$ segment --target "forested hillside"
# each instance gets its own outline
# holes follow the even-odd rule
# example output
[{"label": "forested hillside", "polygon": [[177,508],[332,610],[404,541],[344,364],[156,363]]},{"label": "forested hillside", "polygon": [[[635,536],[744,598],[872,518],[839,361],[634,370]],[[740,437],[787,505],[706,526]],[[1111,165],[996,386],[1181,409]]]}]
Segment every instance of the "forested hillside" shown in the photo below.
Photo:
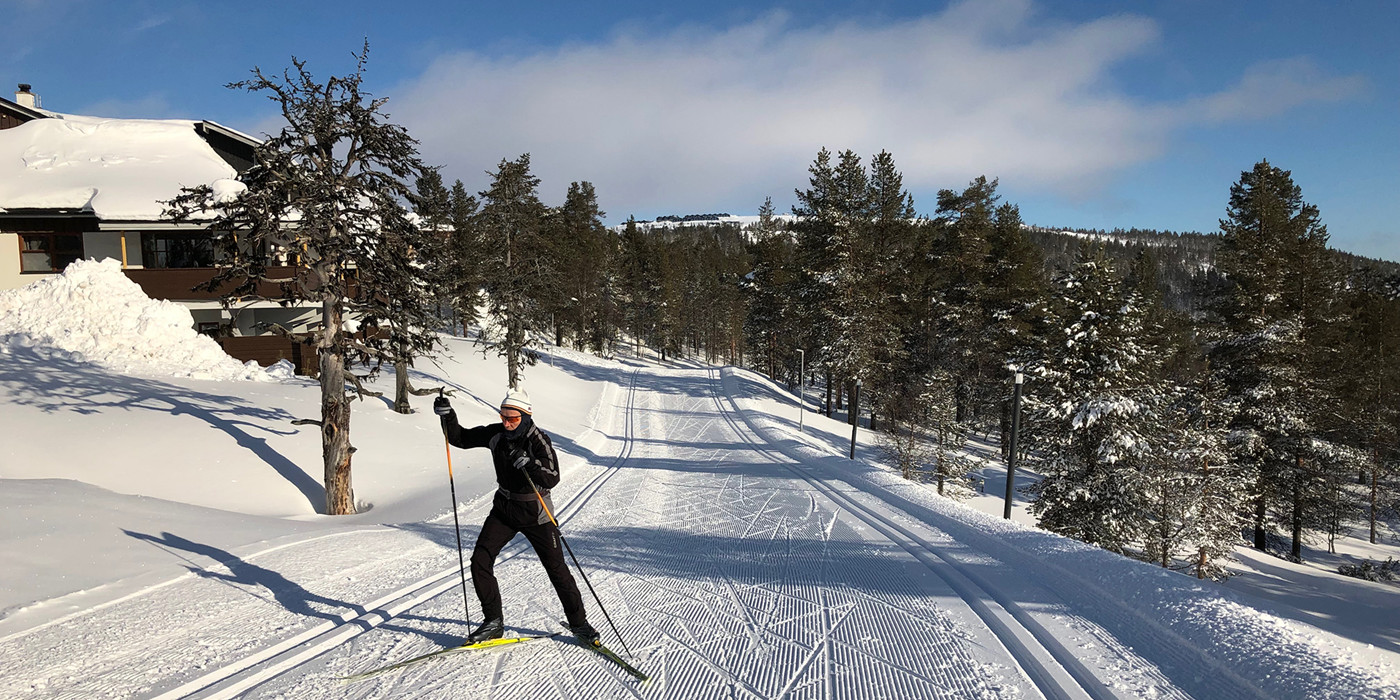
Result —
[{"label": "forested hillside", "polygon": [[688,356],[749,366],[793,387],[803,366],[828,415],[847,414],[854,397],[862,424],[879,433],[892,460],[908,478],[936,482],[942,494],[965,492],[969,462],[960,448],[973,430],[1009,437],[1013,370],[1026,376],[1021,458],[1044,473],[1033,509],[1043,528],[1203,577],[1223,575],[1232,547],[1241,542],[1299,559],[1305,542],[1329,541],[1360,527],[1373,541],[1400,504],[1400,361],[1400,266],[1330,250],[1325,225],[1286,171],[1261,161],[1222,194],[1222,230],[1209,234],[1141,230],[1075,231],[1028,226],[987,177],[939,193],[931,213],[918,210],[891,155],[820,152],[809,168],[809,184],[789,214],[765,202],[757,218],[699,214],[605,228],[590,183],[574,183],[559,208],[540,203],[527,157],[503,162],[490,189],[473,198],[430,177],[420,182],[420,214],[452,230],[438,259],[450,271],[440,302],[461,324],[483,303],[492,313],[500,350],[513,366],[532,361],[532,343],[547,342],[611,355],[621,342],[648,346],[668,357]]}]

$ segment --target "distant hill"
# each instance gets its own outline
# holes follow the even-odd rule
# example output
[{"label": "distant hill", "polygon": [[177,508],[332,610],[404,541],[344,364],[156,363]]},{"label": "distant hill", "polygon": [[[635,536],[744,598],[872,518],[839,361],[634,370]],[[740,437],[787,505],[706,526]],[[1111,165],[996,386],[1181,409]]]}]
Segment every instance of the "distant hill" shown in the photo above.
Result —
[{"label": "distant hill", "polygon": [[[1028,237],[1043,251],[1047,273],[1052,276],[1072,266],[1080,246],[1086,243],[1103,245],[1108,256],[1124,271],[1141,251],[1148,251],[1156,261],[1166,303],[1173,309],[1190,312],[1203,310],[1207,299],[1224,282],[1215,264],[1216,249],[1222,237],[1219,233],[1179,232],[1137,228],[1104,230],[1023,225]],[[745,231],[759,222],[756,215],[718,214],[659,215],[655,220],[635,221],[642,230],[719,226],[735,226]],[[1334,249],[1334,255],[1352,274],[1368,274],[1387,280],[1400,298],[1400,263],[1363,257]],[[797,218],[789,213],[772,217],[779,223],[789,223]],[[626,225],[613,227],[620,232]]]},{"label": "distant hill", "polygon": [[[1202,309],[1205,301],[1223,280],[1215,267],[1215,254],[1222,235],[1132,228],[1111,230],[1056,228],[1025,226],[1028,236],[1044,253],[1048,272],[1053,274],[1072,265],[1080,245],[1087,242],[1103,244],[1108,255],[1124,269],[1142,251],[1146,250],[1156,259],[1167,304],[1176,310],[1193,311]],[[1333,255],[1353,274],[1371,274],[1389,280],[1400,294],[1400,263],[1364,257],[1333,249]]]}]

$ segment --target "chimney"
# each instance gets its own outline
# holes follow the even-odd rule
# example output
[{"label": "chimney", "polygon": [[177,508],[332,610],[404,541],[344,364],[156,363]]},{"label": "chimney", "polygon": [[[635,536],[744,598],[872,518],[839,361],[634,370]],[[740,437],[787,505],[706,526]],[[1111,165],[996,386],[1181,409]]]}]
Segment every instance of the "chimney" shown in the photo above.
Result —
[{"label": "chimney", "polygon": [[31,84],[21,83],[18,86],[18,90],[15,95],[15,102],[19,105],[33,109],[39,108],[39,101],[38,96],[31,92]]}]

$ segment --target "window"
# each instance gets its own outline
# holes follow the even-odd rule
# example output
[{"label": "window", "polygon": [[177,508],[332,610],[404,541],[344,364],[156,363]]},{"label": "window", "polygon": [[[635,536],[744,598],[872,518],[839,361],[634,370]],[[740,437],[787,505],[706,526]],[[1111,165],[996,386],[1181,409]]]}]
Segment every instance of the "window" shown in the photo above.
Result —
[{"label": "window", "polygon": [[206,233],[184,233],[142,232],[141,237],[143,264],[146,269],[195,268],[213,267],[216,259],[211,236]]},{"label": "window", "polygon": [[19,236],[21,252],[21,273],[48,273],[61,271],[70,263],[83,257],[82,233],[24,233]]}]

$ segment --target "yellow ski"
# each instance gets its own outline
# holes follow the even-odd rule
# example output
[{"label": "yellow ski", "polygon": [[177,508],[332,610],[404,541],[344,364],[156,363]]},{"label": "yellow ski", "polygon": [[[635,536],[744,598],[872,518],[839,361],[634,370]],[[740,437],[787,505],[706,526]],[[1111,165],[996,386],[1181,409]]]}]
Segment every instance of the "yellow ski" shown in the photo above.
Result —
[{"label": "yellow ski", "polygon": [[351,683],[437,657],[458,652],[490,649],[515,644],[543,639],[555,638],[559,633],[517,637],[505,637],[440,649],[429,653],[387,666],[340,678],[347,683]]}]

